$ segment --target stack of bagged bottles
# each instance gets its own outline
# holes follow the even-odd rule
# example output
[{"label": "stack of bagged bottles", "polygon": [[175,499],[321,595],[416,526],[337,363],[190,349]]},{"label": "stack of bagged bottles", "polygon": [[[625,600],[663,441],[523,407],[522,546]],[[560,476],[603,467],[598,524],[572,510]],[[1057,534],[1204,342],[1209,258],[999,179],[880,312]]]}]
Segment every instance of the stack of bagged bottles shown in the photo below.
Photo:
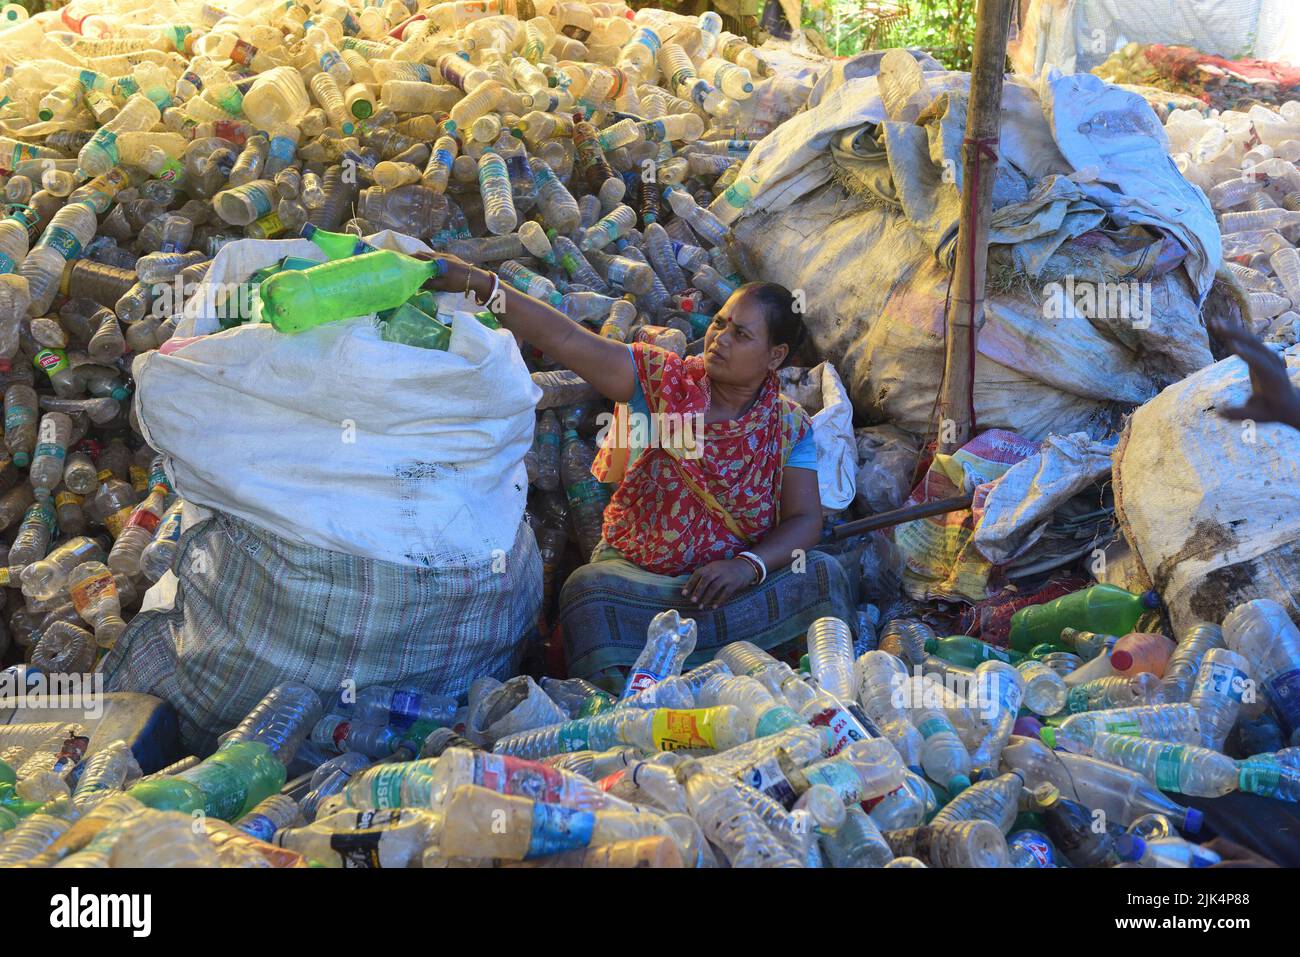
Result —
[{"label": "stack of bagged bottles", "polygon": [[643,652],[615,691],[581,679],[479,679],[463,702],[406,688],[343,689],[329,703],[304,685],[280,684],[203,760],[193,756],[145,777],[124,742],[89,748],[82,728],[54,723],[0,728],[0,864],[29,866],[488,867],[1199,867],[1220,859],[1199,842],[1204,815],[1184,802],[1241,792],[1300,801],[1300,633],[1279,605],[1263,599],[1240,604],[1221,624],[1200,624],[1175,642],[1156,633],[1129,631],[1150,609],[1153,597],[1097,585],[1017,613],[1008,650],[965,636],[938,637],[919,620],[890,622],[879,647],[854,657],[850,628],[835,618],[819,619],[806,636],[806,671],[798,671],[749,642],[734,642],[697,664],[695,622],[669,610],[653,619]]},{"label": "stack of bagged bottles", "polygon": [[1206,194],[1219,220],[1226,266],[1243,290],[1253,331],[1288,347],[1300,338],[1300,251],[1300,109],[1300,100],[1288,100],[1276,109],[1257,103],[1244,110],[1211,111],[1208,117],[1195,110],[1174,110],[1165,122],[1173,158],[1183,175]]},{"label": "stack of bagged bottles", "polygon": [[[76,0],[0,36],[0,179],[5,207],[0,223],[0,363],[5,382],[53,389],[52,402],[95,397],[95,425],[110,419],[131,359],[166,342],[220,249],[237,239],[309,238],[325,253],[326,263],[289,256],[238,281],[239,290],[205,289],[224,327],[264,319],[288,334],[348,316],[376,313],[385,340],[435,351],[450,348],[451,318],[424,287],[437,265],[370,246],[359,237],[390,229],[496,271],[502,279],[616,341],[647,341],[682,353],[698,344],[717,307],[753,272],[729,230],[760,184],[739,171],[756,142],[799,109],[807,90],[780,75],[714,12],[693,16],[587,0],[388,0],[223,0],[219,3]],[[534,353],[526,356],[544,393],[529,470],[534,495],[529,513],[547,562],[549,596],[559,584],[560,556],[571,543],[584,561],[599,538],[600,515],[611,491],[589,475],[598,413],[591,388]]]}]

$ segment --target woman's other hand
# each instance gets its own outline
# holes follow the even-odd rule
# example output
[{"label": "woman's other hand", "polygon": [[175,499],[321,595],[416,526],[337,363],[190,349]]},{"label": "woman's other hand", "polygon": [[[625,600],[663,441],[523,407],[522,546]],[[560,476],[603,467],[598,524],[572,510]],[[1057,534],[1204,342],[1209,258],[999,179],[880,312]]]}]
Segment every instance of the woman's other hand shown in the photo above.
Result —
[{"label": "woman's other hand", "polygon": [[1220,321],[1211,322],[1211,331],[1224,340],[1234,354],[1243,359],[1249,367],[1252,393],[1248,400],[1240,406],[1227,407],[1217,410],[1224,418],[1236,421],[1248,419],[1261,423],[1278,422],[1300,429],[1300,395],[1291,383],[1285,360],[1266,346],[1243,327]]},{"label": "woman's other hand", "polygon": [[754,583],[756,577],[754,567],[743,559],[736,558],[711,562],[696,569],[681,592],[701,608],[716,608],[740,591]]}]

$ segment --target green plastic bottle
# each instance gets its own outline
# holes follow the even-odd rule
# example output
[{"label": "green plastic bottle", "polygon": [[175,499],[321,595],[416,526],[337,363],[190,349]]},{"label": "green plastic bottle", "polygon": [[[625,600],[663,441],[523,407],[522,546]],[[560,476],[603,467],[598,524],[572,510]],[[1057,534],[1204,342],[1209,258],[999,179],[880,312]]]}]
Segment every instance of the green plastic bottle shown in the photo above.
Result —
[{"label": "green plastic bottle", "polygon": [[437,260],[424,261],[390,250],[377,251],[321,264],[302,271],[281,271],[259,286],[263,317],[278,331],[295,334],[331,321],[397,308],[418,291],[424,283],[440,274],[441,266]]},{"label": "green plastic bottle", "polygon": [[451,329],[437,319],[418,308],[408,301],[397,308],[378,314],[382,323],[381,334],[383,340],[420,348],[442,351],[446,351],[450,343]]},{"label": "green plastic bottle", "polygon": [[929,639],[924,644],[925,652],[956,665],[967,668],[974,668],[985,661],[995,660],[1013,664],[1020,660],[1024,655],[999,648],[972,636],[962,635],[954,635],[949,637]]},{"label": "green plastic bottle", "polygon": [[307,222],[301,229],[299,235],[313,243],[325,253],[330,260],[345,259],[368,252],[375,251],[375,247],[353,234],[332,232],[321,229]]},{"label": "green plastic bottle", "polygon": [[1063,596],[1045,604],[1022,608],[1011,617],[1010,646],[1019,651],[1027,651],[1039,643],[1050,643],[1061,647],[1061,630],[1068,627],[1080,630],[1121,636],[1131,632],[1139,619],[1147,610],[1159,607],[1159,597],[1152,591],[1138,595],[1109,584],[1096,584],[1085,589]]},{"label": "green plastic bottle", "polygon": [[267,745],[258,741],[239,741],[224,747],[194,767],[172,776],[139,783],[127,792],[148,806],[163,810],[174,810],[190,813],[201,810],[205,815],[230,822],[247,813],[257,804],[280,790],[286,781],[286,769]]}]

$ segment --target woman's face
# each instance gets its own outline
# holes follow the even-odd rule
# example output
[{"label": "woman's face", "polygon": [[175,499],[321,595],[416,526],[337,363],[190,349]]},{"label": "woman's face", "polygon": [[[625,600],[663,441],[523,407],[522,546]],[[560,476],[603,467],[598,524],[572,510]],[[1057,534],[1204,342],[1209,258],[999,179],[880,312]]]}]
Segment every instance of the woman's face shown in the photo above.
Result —
[{"label": "woman's face", "polygon": [[704,350],[705,370],[711,380],[718,383],[743,387],[758,387],[770,372],[780,367],[788,352],[788,346],[771,344],[762,307],[742,290],[732,295],[715,316],[706,333]]}]

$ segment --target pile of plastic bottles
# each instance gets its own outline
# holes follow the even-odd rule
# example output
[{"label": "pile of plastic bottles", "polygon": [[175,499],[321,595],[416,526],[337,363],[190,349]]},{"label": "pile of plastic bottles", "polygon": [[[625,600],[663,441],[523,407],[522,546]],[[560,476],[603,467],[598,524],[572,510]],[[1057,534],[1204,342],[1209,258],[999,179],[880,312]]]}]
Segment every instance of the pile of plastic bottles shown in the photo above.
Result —
[{"label": "pile of plastic bottles", "polygon": [[1257,104],[1244,111],[1226,111],[1205,116],[1195,111],[1174,110],[1165,123],[1173,159],[1184,176],[1206,194],[1218,218],[1222,235],[1225,264],[1245,292],[1250,311],[1247,318],[1255,332],[1289,347],[1300,337],[1296,324],[1300,313],[1300,171],[1300,101],[1290,99],[1276,110]]},{"label": "pile of plastic bottles", "polygon": [[[222,326],[265,320],[289,334],[324,321],[376,311],[386,340],[422,348],[447,349],[451,330],[438,298],[421,288],[436,267],[359,240],[387,228],[496,271],[502,279],[617,341],[646,341],[683,353],[699,341],[717,307],[752,271],[729,229],[759,185],[738,173],[755,142],[799,109],[806,89],[778,75],[744,39],[724,32],[718,15],[686,16],[613,2],[494,0],[356,2],[236,0],[221,3],[79,0],[0,33],[0,181],[6,206],[0,224],[0,369],[15,469],[26,469],[38,409],[73,417],[68,439],[39,445],[90,454],[114,436],[139,449],[140,437],[124,409],[131,360],[170,339],[187,300],[195,299],[217,251],[240,238],[309,238],[325,252],[327,264],[289,256],[240,280],[246,292],[215,291]],[[569,542],[584,560],[595,546],[609,490],[591,477],[597,411],[588,384],[538,354],[526,356],[544,393],[528,467],[535,498],[528,515],[541,540],[550,587]],[[100,485],[40,480],[34,498],[84,505],[91,525]],[[17,490],[0,504],[0,523],[12,529],[30,505]],[[78,526],[48,518],[46,544],[56,544]],[[43,557],[35,546],[20,553],[18,566]]]},{"label": "pile of plastic bottles", "polygon": [[125,742],[106,743],[86,758],[87,738],[75,725],[29,724],[0,728],[0,864],[33,866],[486,867],[1197,867],[1217,863],[1219,855],[1197,843],[1203,813],[1176,801],[1179,795],[1216,799],[1236,791],[1300,801],[1300,633],[1276,603],[1260,599],[1238,606],[1221,625],[1201,624],[1175,642],[1162,635],[1129,631],[1153,605],[1153,597],[1099,584],[1016,613],[1008,649],[965,636],[938,637],[919,620],[896,619],[883,630],[880,647],[854,657],[849,627],[833,617],[817,620],[807,635],[806,670],[796,670],[748,642],[735,642],[695,668],[684,668],[696,645],[696,624],[671,610],[654,618],[642,653],[617,695],[581,679],[478,679],[464,703],[412,689],[375,687],[339,694],[328,705],[302,685],[279,685],[203,760],[192,757],[143,778]]}]

